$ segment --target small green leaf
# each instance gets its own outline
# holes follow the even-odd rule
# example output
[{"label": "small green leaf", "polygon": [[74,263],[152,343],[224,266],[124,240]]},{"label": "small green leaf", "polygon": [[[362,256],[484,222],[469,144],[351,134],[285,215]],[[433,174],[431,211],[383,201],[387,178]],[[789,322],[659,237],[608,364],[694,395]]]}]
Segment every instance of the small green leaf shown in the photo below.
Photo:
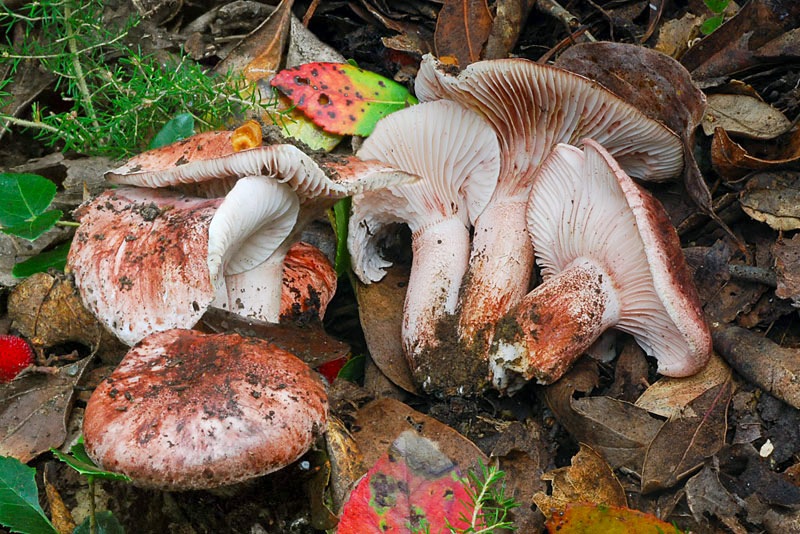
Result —
[{"label": "small green leaf", "polygon": [[704,0],[706,7],[711,11],[716,14],[720,14],[724,12],[727,7],[728,7],[730,0]]},{"label": "small green leaf", "polygon": [[35,480],[35,469],[28,467],[15,458],[9,457],[0,457],[0,523],[12,532],[28,534],[48,534],[57,532],[39,504],[38,491]]},{"label": "small green leaf", "polygon": [[314,122],[326,131],[341,135],[355,135],[368,136],[379,119],[392,112],[417,103],[406,87],[380,75],[345,63],[316,62],[286,69],[278,73],[271,82]]},{"label": "small green leaf", "polygon": [[700,28],[701,34],[708,35],[712,33],[721,26],[724,20],[724,16],[720,14],[709,18],[704,21]]},{"label": "small green leaf", "polygon": [[26,278],[33,274],[46,272],[51,268],[63,271],[67,264],[67,256],[69,253],[69,248],[72,242],[68,241],[39,254],[38,254],[18,263],[11,269],[11,273],[18,278]]},{"label": "small green leaf", "polygon": [[148,146],[148,150],[162,147],[195,134],[195,120],[193,115],[189,113],[182,113],[169,120],[153,138]]},{"label": "small green leaf", "polygon": [[5,173],[0,173],[0,226],[7,227],[15,227],[32,220],[47,210],[56,194],[56,185],[51,181],[41,176],[33,174]]},{"label": "small green leaf", "polygon": [[14,277],[21,278],[25,278],[39,272],[45,272],[51,268],[63,271],[66,265],[67,257],[70,249],[71,241],[68,241],[57,246],[50,250],[41,253],[17,264],[13,266],[12,273]]},{"label": "small green leaf", "polygon": [[57,449],[51,448],[51,452],[60,460],[65,463],[83,476],[113,480],[130,481],[129,477],[123,474],[106,471],[101,469],[95,465],[86,452],[82,438],[78,442],[70,448],[70,455],[65,454]]},{"label": "small green leaf", "polygon": [[[123,527],[119,522],[117,518],[113,515],[111,511],[105,510],[96,513],[96,534],[124,534],[125,532]],[[82,523],[77,527],[74,530],[72,534],[90,534],[90,517],[86,517]]]},{"label": "small green leaf", "polygon": [[3,233],[13,235],[31,241],[33,241],[55,225],[59,221],[63,215],[62,210],[51,210],[19,224],[2,228]]},{"label": "small green leaf", "polygon": [[351,197],[346,197],[336,202],[333,207],[334,217],[334,229],[337,241],[336,247],[335,268],[337,276],[340,276],[347,272],[350,267],[351,260],[347,245],[347,239],[349,219],[351,207]]},{"label": "small green leaf", "polygon": [[338,378],[342,378],[351,382],[360,383],[364,375],[365,363],[366,359],[364,354],[359,354],[351,357],[340,370],[337,375]]}]

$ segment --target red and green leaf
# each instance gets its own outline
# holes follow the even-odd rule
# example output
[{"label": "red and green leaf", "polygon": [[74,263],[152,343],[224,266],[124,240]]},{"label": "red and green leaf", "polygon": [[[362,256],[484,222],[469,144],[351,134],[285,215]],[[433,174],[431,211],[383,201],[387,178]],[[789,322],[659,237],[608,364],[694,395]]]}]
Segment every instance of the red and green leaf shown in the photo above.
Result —
[{"label": "red and green leaf", "polygon": [[675,526],[665,522],[652,515],[635,510],[622,507],[581,503],[568,505],[564,512],[557,512],[547,521],[546,526],[549,533],[568,534],[625,534],[633,532],[644,534],[679,534],[683,533]]},{"label": "red and green leaf", "polygon": [[348,64],[339,63],[317,62],[302,65],[280,71],[270,83],[285,95],[316,124],[326,131],[334,134],[369,136],[378,120],[392,112],[417,103],[406,87],[380,75]]},{"label": "red and green leaf", "polygon": [[468,506],[469,497],[464,480],[453,463],[429,440],[412,431],[406,431],[397,438],[387,453],[382,456],[359,482],[344,507],[336,534],[362,534],[379,533],[408,534],[420,532],[441,533],[449,532],[447,525],[462,529],[470,526],[461,518],[470,517],[473,511]]}]

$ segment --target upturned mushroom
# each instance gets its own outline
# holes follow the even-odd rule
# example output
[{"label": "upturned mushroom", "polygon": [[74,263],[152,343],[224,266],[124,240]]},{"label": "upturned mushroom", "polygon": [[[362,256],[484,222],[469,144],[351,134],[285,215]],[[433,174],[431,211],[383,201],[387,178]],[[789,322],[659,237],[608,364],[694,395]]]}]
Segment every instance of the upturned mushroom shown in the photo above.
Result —
[{"label": "upturned mushroom", "polygon": [[[379,162],[361,160],[354,157],[328,158],[324,168],[293,145],[261,145],[260,129],[254,130],[251,123],[248,128],[221,132],[206,132],[156,150],[145,152],[107,174],[109,181],[150,189],[134,193],[129,188],[109,195],[118,199],[131,195],[137,199],[129,206],[112,201],[113,210],[103,211],[104,196],[84,211],[82,238],[74,243],[69,262],[82,297],[96,316],[129,345],[152,332],[177,327],[192,327],[210,304],[256,319],[271,322],[279,322],[284,256],[308,222],[337,199],[356,192],[416,179]],[[177,265],[187,257],[190,245],[198,255],[194,264],[208,261],[209,282],[196,283],[192,292],[166,286],[184,283],[187,270]],[[201,244],[197,239],[184,243],[175,237],[182,232],[203,233],[199,226],[189,231],[179,228],[178,220],[206,227],[209,233]],[[148,223],[157,221],[134,217],[151,202],[161,205],[153,213],[166,214],[158,229]],[[142,258],[156,254],[177,254],[172,264],[152,260],[146,266],[136,264]],[[190,197],[208,208],[221,209],[220,214],[197,218]],[[101,288],[104,279],[124,281],[118,291]],[[242,179],[250,184],[234,197],[230,196]],[[171,210],[172,204],[190,210],[180,216]],[[147,249],[144,244],[158,238],[157,245]],[[189,196],[174,191],[158,192],[166,188],[181,190]],[[118,226],[114,221],[122,215],[126,221]],[[209,284],[215,296],[208,302]]]},{"label": "upturned mushroom", "polygon": [[[557,143],[575,144],[584,137],[591,137],[604,146],[632,176],[653,181],[661,181],[677,175],[684,165],[680,139],[662,124],[650,119],[597,83],[568,71],[522,59],[506,59],[475,62],[459,73],[454,73],[453,68],[428,55],[423,58],[415,84],[416,93],[421,102],[448,98],[482,115],[497,133],[502,153],[498,184],[488,205],[476,221],[469,268],[459,305],[461,338],[475,349],[464,356],[485,359],[485,348],[491,340],[494,323],[528,292],[533,263],[533,252],[525,226],[525,209],[533,176],[543,160]],[[486,377],[475,377],[479,382]]]},{"label": "upturned mushroom", "polygon": [[499,165],[498,143],[493,131],[479,115],[452,102],[442,101],[418,105],[396,112],[381,120],[356,155],[362,158],[379,160],[422,178],[417,182],[354,195],[348,238],[354,272],[365,283],[381,280],[389,263],[377,251],[386,226],[395,223],[407,223],[412,233],[413,260],[404,308],[402,335],[404,350],[414,374],[423,386],[430,381],[430,370],[421,354],[439,344],[437,325],[455,312],[460,284],[467,266],[470,247],[470,225],[484,208],[495,186]]},{"label": "upturned mushroom", "polygon": [[494,385],[502,390],[513,389],[531,378],[546,384],[558,379],[601,333],[612,327],[631,334],[647,354],[657,359],[659,372],[668,376],[680,377],[693,374],[704,366],[711,354],[711,338],[691,276],[684,259],[677,234],[661,204],[628,176],[610,154],[596,141],[585,139],[583,150],[559,143],[534,177],[527,213],[527,222],[543,281],[498,322],[490,351],[491,367]]},{"label": "upturned mushroom", "polygon": [[176,329],[152,334],[131,350],[116,369],[94,391],[87,405],[83,423],[86,452],[103,469],[128,475],[135,485],[172,491],[215,488],[239,482],[275,471],[294,462],[307,451],[326,426],[328,404],[325,388],[318,374],[293,355],[263,340],[232,334],[204,334],[196,331]]}]

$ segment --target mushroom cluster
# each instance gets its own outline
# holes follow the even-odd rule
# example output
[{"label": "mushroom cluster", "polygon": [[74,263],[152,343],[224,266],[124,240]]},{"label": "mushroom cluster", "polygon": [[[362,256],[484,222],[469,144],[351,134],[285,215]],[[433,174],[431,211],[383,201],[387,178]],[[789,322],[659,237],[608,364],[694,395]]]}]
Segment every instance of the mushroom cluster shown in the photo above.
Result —
[{"label": "mushroom cluster", "polygon": [[[458,72],[429,55],[424,57],[414,86],[422,104],[382,119],[358,156],[387,162],[422,177],[421,183],[365,192],[354,197],[349,240],[355,272],[365,284],[378,280],[389,263],[373,254],[381,225],[405,221],[414,233],[412,273],[404,309],[403,346],[414,378],[428,393],[467,394],[482,390],[491,382],[505,390],[511,373],[550,382],[568,368],[568,362],[556,368],[537,369],[525,345],[551,327],[559,326],[553,336],[584,336],[575,356],[588,348],[598,335],[574,331],[581,312],[564,310],[559,322],[540,329],[534,305],[529,304],[535,249],[550,238],[537,235],[541,225],[528,223],[547,207],[576,202],[577,191],[543,185],[535,188],[548,154],[570,152],[559,145],[587,145],[587,160],[597,161],[596,153],[617,172],[646,181],[664,181],[678,175],[684,165],[680,138],[662,124],[651,119],[597,83],[569,71],[520,59],[494,60],[476,62]],[[709,356],[708,332],[683,263],[660,263],[651,269],[673,269],[672,277],[684,281],[686,296],[672,299],[672,305],[686,306],[693,328],[682,331],[682,344],[692,346],[687,353],[666,334],[657,342],[628,328],[649,353],[659,358],[661,373],[681,375],[696,371]],[[565,247],[579,247],[579,227],[563,217],[556,223]],[[593,223],[611,232],[617,215],[598,205],[598,196],[584,212],[605,213],[609,220],[595,219]],[[598,334],[611,325],[624,330],[630,321],[619,317],[617,309],[601,326],[591,326]],[[471,164],[496,174],[494,185],[476,180]],[[437,228],[443,220],[457,218],[445,237],[439,229],[427,238],[428,227]],[[653,232],[667,233],[671,225],[662,215],[638,215],[645,219],[658,220],[664,227]],[[488,140],[476,143],[477,130],[494,132],[496,144]],[[601,173],[599,163],[589,169],[574,167],[572,174]],[[606,279],[602,286],[641,283]],[[566,288],[550,285],[553,299]],[[614,295],[602,307],[609,310],[617,305]],[[658,210],[656,201],[647,200],[648,209]],[[665,363],[675,357],[691,363]],[[548,252],[536,252],[541,264]],[[644,308],[635,313],[647,315],[651,310]],[[470,128],[458,121],[481,125]],[[543,265],[547,275],[555,268]],[[659,311],[653,319],[663,322]],[[586,276],[605,274],[585,271]]]},{"label": "mushroom cluster", "polygon": [[[277,324],[281,315],[285,257],[306,225],[337,199],[372,188],[416,179],[383,163],[349,157],[329,158],[319,163],[291,144],[262,145],[260,131],[250,123],[238,130],[201,133],[168,146],[143,153],[106,175],[110,182],[123,185],[97,197],[76,212],[81,223],[67,261],[85,304],[123,342],[132,345],[154,332],[193,327],[211,305],[251,318]],[[316,297],[331,297],[336,284],[329,263],[315,260],[306,263],[327,271],[318,278],[324,285],[315,290]],[[286,288],[291,293],[309,293],[305,288]],[[324,312],[325,301],[316,306]]]},{"label": "mushroom cluster", "polygon": [[351,157],[331,158],[319,163],[292,145],[262,145],[260,127],[251,122],[236,131],[206,132],[135,157],[106,176],[120,187],[103,193],[77,210],[80,223],[67,261],[86,306],[121,340],[133,347],[112,374],[93,392],[83,420],[87,453],[103,468],[128,474],[138,485],[173,490],[218,487],[271,472],[291,463],[307,451],[325,427],[328,400],[322,379],[299,358],[265,341],[232,334],[205,334],[191,329],[210,307],[222,308],[251,319],[269,322],[320,320],[336,289],[336,272],[321,250],[298,240],[304,227],[339,198],[388,184],[416,181],[416,177],[380,162]]}]

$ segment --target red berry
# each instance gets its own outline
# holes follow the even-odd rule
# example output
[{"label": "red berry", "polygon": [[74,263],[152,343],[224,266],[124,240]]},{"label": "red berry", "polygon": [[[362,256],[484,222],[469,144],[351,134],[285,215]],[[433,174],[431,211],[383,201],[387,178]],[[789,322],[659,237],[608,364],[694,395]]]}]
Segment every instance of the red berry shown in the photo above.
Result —
[{"label": "red berry", "polygon": [[331,384],[337,376],[339,372],[344,366],[348,359],[347,357],[343,357],[322,364],[315,369],[326,378]]},{"label": "red berry", "polygon": [[11,335],[0,335],[0,383],[7,382],[13,379],[23,369],[30,365],[34,362],[34,354],[32,349],[28,343],[23,339],[19,337]]}]

